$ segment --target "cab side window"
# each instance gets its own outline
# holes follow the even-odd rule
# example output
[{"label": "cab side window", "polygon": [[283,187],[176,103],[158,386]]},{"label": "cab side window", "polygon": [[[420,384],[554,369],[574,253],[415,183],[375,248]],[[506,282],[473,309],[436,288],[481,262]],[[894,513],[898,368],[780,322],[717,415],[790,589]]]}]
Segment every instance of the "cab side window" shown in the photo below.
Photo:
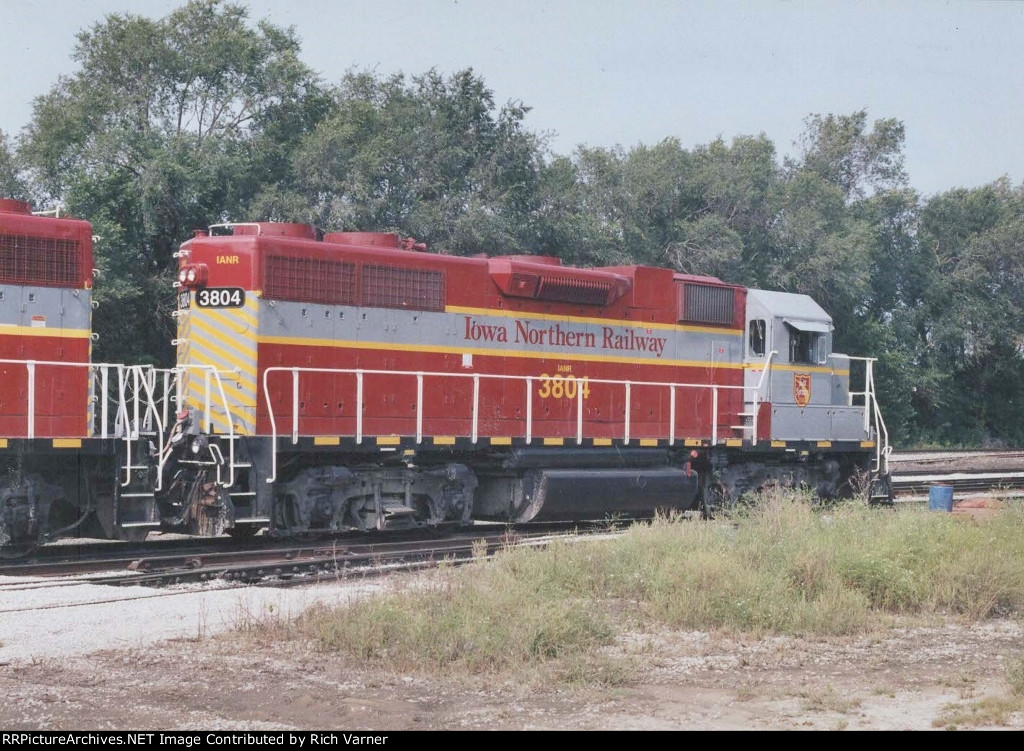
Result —
[{"label": "cab side window", "polygon": [[748,332],[748,345],[750,357],[760,357],[764,356],[766,349],[766,320],[750,320]]},{"label": "cab side window", "polygon": [[801,331],[794,329],[790,329],[790,363],[814,364],[818,362],[823,337],[819,334],[812,332]]}]

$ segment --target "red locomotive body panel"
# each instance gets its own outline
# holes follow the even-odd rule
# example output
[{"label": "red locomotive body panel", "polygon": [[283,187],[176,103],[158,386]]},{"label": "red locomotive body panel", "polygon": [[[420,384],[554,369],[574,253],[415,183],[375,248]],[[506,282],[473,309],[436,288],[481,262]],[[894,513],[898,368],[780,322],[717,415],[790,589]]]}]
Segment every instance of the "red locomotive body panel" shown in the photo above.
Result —
[{"label": "red locomotive body panel", "polygon": [[[239,382],[239,390],[258,387],[232,407],[236,428],[247,424],[247,405],[253,405],[256,434],[291,434],[298,405],[298,435],[412,437],[437,444],[464,437],[505,442],[526,437],[551,445],[583,439],[589,442],[710,440],[733,437],[737,414],[743,411],[742,343],[745,289],[709,278],[678,275],[669,270],[641,267],[582,269],[563,267],[555,259],[524,257],[469,258],[421,253],[400,246],[396,236],[338,232],[318,241],[291,225],[238,226],[234,236],[197,237],[186,244],[182,267],[205,265],[207,288],[240,287],[260,300],[250,324],[232,329],[253,343],[256,353],[249,385]],[[225,343],[223,336],[205,348],[222,350],[201,361],[225,369],[244,358],[244,345]],[[221,316],[226,334],[232,310],[205,315],[215,323]],[[685,295],[695,296],[687,312]]]},{"label": "red locomotive body panel", "polygon": [[[87,365],[90,361],[91,339],[92,240],[90,223],[84,221],[32,215],[27,204],[6,199],[0,201],[0,383],[0,437],[81,437],[87,435],[89,376]],[[36,361],[33,365],[4,361]]]}]

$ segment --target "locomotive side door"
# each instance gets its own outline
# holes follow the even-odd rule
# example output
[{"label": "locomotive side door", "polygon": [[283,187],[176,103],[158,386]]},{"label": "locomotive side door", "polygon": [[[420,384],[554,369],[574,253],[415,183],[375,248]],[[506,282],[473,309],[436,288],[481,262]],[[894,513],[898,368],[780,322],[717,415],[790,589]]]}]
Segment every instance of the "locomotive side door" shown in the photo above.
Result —
[{"label": "locomotive side door", "polygon": [[[744,372],[744,426],[742,438],[747,439],[752,438],[754,420],[758,418],[754,413],[771,408],[772,397],[772,379],[764,374],[765,368],[777,362],[777,355],[772,355],[774,341],[775,320],[769,308],[755,296],[749,294],[747,302],[743,360]],[[768,437],[761,435],[763,426],[758,429],[759,440]]]}]

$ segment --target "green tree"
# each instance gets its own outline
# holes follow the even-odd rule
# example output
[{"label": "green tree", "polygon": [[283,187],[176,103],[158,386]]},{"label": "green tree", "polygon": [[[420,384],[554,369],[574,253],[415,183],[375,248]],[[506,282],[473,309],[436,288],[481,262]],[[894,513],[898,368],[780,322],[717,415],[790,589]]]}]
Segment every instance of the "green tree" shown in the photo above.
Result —
[{"label": "green tree", "polygon": [[22,155],[43,192],[94,223],[98,236],[97,261],[101,274],[96,295],[101,304],[94,323],[100,335],[97,357],[112,360],[170,360],[172,252],[193,230],[219,218],[252,217],[252,207],[260,207],[268,218],[288,218],[295,206],[274,204],[276,185],[290,183],[291,151],[325,112],[328,101],[315,74],[298,61],[299,43],[293,32],[262,22],[252,27],[246,8],[220,0],[194,0],[157,21],[130,14],[114,14],[80,34],[74,54],[78,72],[62,79],[35,102],[33,120],[26,130]]},{"label": "green tree", "polygon": [[27,201],[29,194],[28,188],[23,178],[14,153],[11,142],[6,133],[0,130],[0,198],[12,198]]},{"label": "green tree", "polygon": [[522,122],[529,109],[516,102],[497,108],[492,93],[470,68],[445,77],[435,70],[407,79],[402,73],[383,79],[366,72],[349,72],[335,91],[331,112],[305,140],[296,159],[295,173],[300,176],[300,190],[314,207],[318,225],[332,229],[394,230],[453,252],[536,250],[537,240],[532,213],[536,207],[544,140],[524,129]]},{"label": "green tree", "polygon": [[980,188],[952,190],[934,197],[922,207],[919,236],[927,282],[921,289],[917,348],[921,365],[935,373],[931,388],[919,394],[916,405],[923,432],[937,441],[977,443],[992,440],[1020,443],[1024,438],[1022,400],[1013,397],[1013,384],[1024,382],[1020,332],[1024,321],[1024,187],[1014,189],[1005,178]]},{"label": "green tree", "polygon": [[805,121],[805,129],[800,142],[802,152],[799,159],[788,164],[791,168],[816,174],[823,180],[838,187],[847,201],[865,197],[868,188],[878,191],[901,187],[907,180],[902,149],[905,138],[905,128],[902,122],[891,118],[876,121],[868,132],[866,109],[847,115],[828,115],[812,114]]}]

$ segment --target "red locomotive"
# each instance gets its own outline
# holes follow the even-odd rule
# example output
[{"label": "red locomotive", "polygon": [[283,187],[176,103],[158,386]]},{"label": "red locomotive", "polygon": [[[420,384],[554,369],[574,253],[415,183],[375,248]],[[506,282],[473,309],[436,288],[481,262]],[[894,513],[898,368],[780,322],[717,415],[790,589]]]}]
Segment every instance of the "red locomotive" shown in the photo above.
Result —
[{"label": "red locomotive", "polygon": [[[78,465],[44,479],[45,460],[32,471],[9,472],[0,534],[20,541],[46,538],[63,527],[56,517],[97,520],[104,536],[135,537],[157,527],[201,534],[379,529],[484,519],[524,522],[544,518],[581,519],[713,506],[771,481],[813,487],[822,497],[841,493],[843,483],[863,469],[884,477],[888,446],[874,394],[871,361],[831,352],[831,319],[807,296],[748,289],[714,279],[641,266],[580,269],[537,256],[461,257],[426,252],[422,245],[386,233],[320,233],[307,225],[254,223],[215,226],[184,243],[179,252],[177,362],[170,371],[88,363],[88,317],[67,337],[80,349],[5,349],[6,373],[35,373],[35,392],[21,375],[21,396],[0,402],[1,450],[20,440],[19,458],[42,452],[32,441],[46,434],[68,439]],[[32,225],[38,238],[79,229],[77,264],[51,286],[89,307],[88,224],[2,213],[3,233]],[[0,279],[3,295],[24,295],[51,283],[29,275]],[[60,388],[48,370],[43,357],[80,366]],[[28,347],[50,334],[20,320],[12,331]],[[850,393],[851,362],[864,367],[864,389]],[[26,487],[46,486],[47,508],[29,503]]]},{"label": "red locomotive", "polygon": [[[168,461],[170,505],[200,507],[237,531],[268,525],[278,530],[359,529],[471,519],[587,518],[611,512],[646,513],[660,507],[687,509],[738,496],[769,481],[809,485],[828,497],[860,469],[884,471],[884,429],[874,399],[869,359],[864,391],[849,393],[851,358],[831,352],[831,319],[807,296],[746,289],[710,278],[639,266],[587,269],[563,267],[557,259],[531,256],[463,257],[427,253],[421,245],[388,234],[332,233],[321,237],[306,225],[255,223],[217,226],[185,243],[180,250],[178,364],[183,373],[183,435],[193,435],[207,464]],[[199,486],[226,490],[198,505],[184,490]]]},{"label": "red locomotive", "polygon": [[[0,383],[0,436],[11,438],[84,436],[86,428],[88,396],[86,385],[91,342],[92,237],[88,222],[33,216],[27,203],[6,199],[0,200]],[[26,361],[35,361],[31,368]]]}]

